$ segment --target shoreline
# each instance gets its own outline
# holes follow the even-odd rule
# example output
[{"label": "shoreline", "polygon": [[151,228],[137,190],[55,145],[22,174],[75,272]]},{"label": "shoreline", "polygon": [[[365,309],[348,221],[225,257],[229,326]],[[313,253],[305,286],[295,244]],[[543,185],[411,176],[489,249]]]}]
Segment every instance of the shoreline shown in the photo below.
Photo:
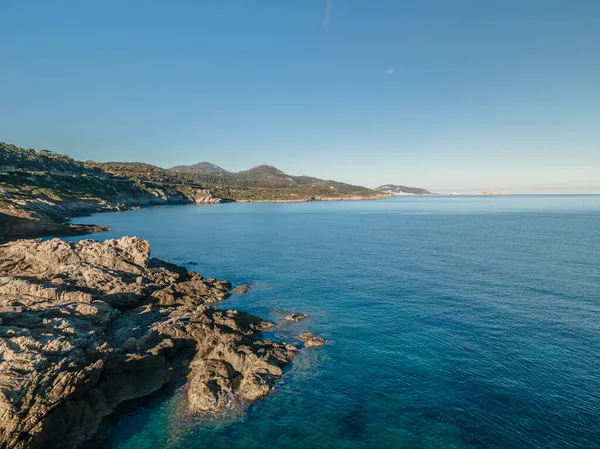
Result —
[{"label": "shoreline", "polygon": [[370,201],[382,199],[387,198],[393,197],[389,195],[377,195],[379,196],[367,197],[354,196],[346,197],[330,197],[326,198],[304,199],[296,199],[274,200],[240,200],[232,201],[232,203],[307,203],[327,201]]},{"label": "shoreline", "polygon": [[[154,199],[153,201],[124,203],[97,202],[92,204],[81,201],[75,201],[69,204],[44,205],[44,209],[31,208],[27,209],[14,205],[0,209],[0,244],[22,239],[30,239],[46,237],[60,237],[81,236],[108,231],[109,227],[105,225],[92,223],[71,223],[72,218],[87,217],[96,214],[115,212],[123,212],[144,208],[177,205],[194,205],[203,206],[234,203],[303,203],[327,201],[374,201],[388,198],[405,197],[477,197],[481,198],[536,195],[543,196],[562,195],[566,196],[583,195],[599,195],[594,193],[564,193],[560,194],[550,193],[529,193],[506,195],[491,195],[473,194],[455,195],[434,193],[421,195],[390,195],[384,194],[370,197],[356,196],[319,198],[252,200],[229,200],[218,197],[219,202],[196,203],[192,200],[184,201],[180,199],[174,200],[164,200]],[[64,219],[57,218],[62,212]],[[48,213],[53,209],[57,209],[52,213]]]}]

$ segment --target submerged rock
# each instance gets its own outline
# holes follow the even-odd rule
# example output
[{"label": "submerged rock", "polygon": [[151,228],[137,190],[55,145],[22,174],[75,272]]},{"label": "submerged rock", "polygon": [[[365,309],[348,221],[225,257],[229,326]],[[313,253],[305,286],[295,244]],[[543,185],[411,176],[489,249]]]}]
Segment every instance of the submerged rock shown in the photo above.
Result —
[{"label": "submerged rock", "polygon": [[297,336],[301,339],[305,341],[304,346],[307,348],[314,348],[323,346],[325,342],[325,339],[314,334],[310,333],[304,333]]},{"label": "submerged rock", "polygon": [[242,294],[245,294],[249,292],[252,288],[252,284],[245,284],[237,286],[234,290],[234,292]]},{"label": "submerged rock", "polygon": [[218,310],[208,305],[226,298],[232,288],[229,282],[205,278],[184,268],[151,258],[149,243],[135,237],[125,237],[119,240],[68,242],[61,240],[23,240],[0,246],[0,448],[76,448],[94,436],[102,418],[111,414],[121,402],[150,395],[175,378],[187,379],[186,402],[191,412],[220,410],[237,400],[253,401],[267,395],[297,351],[294,346],[262,340],[261,333],[273,325],[243,312]]},{"label": "submerged rock", "polygon": [[284,319],[287,321],[294,322],[299,322],[304,320],[309,316],[306,314],[289,313]]}]

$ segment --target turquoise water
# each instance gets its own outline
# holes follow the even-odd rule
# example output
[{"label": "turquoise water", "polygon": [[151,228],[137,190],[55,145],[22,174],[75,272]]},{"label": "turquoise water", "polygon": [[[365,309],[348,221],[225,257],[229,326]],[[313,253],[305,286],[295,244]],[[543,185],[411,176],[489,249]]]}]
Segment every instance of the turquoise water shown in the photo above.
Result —
[{"label": "turquoise water", "polygon": [[256,282],[253,292],[226,301],[221,307],[243,309],[278,322],[288,310],[311,314],[307,322],[279,327],[270,337],[288,339],[308,329],[331,341],[321,349],[302,351],[273,395],[227,417],[194,419],[183,415],[178,407],[178,394],[158,397],[123,412],[105,431],[105,447],[122,449],[143,448],[430,448],[525,447],[529,448],[600,447],[600,196],[514,196],[508,197],[407,197],[376,201],[157,207],[124,213],[102,214],[76,220],[111,225],[112,231],[93,236],[102,239],[134,234],[152,241],[153,255],[178,263],[195,262],[194,271],[239,283]]}]

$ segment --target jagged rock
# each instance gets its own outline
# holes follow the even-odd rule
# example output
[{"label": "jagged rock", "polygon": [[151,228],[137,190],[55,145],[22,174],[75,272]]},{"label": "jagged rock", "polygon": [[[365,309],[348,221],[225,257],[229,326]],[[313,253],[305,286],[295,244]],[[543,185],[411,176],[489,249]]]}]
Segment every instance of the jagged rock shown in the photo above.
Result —
[{"label": "jagged rock", "polygon": [[299,322],[304,320],[309,316],[306,314],[290,313],[284,318],[286,321],[295,322]]},{"label": "jagged rock", "polygon": [[307,348],[314,348],[323,346],[325,342],[325,339],[314,334],[310,333],[304,333],[297,336],[301,339],[305,341],[304,346]]},{"label": "jagged rock", "polygon": [[297,351],[294,346],[261,340],[261,331],[273,327],[259,318],[242,312],[217,310],[209,305],[226,297],[232,288],[229,282],[205,278],[184,268],[151,258],[149,243],[134,236],[100,243],[89,240],[75,243],[58,240],[22,240],[0,246],[0,447],[8,449],[43,448],[77,448],[94,436],[102,418],[112,413],[118,404],[153,393],[175,378],[187,378],[186,403],[191,412],[219,410],[238,400],[253,401],[267,394]]},{"label": "jagged rock", "polygon": [[237,286],[234,290],[234,292],[242,294],[245,294],[249,292],[252,288],[252,284],[245,284]]}]

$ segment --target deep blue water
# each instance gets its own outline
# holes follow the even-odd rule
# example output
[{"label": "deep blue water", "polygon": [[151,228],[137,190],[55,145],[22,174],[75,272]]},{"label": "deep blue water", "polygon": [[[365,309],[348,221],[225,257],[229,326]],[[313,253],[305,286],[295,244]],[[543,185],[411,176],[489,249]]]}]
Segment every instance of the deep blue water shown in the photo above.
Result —
[{"label": "deep blue water", "polygon": [[323,349],[303,350],[273,394],[240,413],[221,419],[184,419],[178,410],[178,395],[155,400],[123,413],[107,431],[107,447],[122,449],[143,448],[429,448],[522,447],[533,448],[600,447],[600,196],[514,196],[510,197],[407,197],[376,201],[287,204],[230,204],[214,206],[169,206],[83,218],[76,221],[111,225],[112,231],[92,236],[103,239],[135,234],[151,241],[154,256],[180,263],[195,261],[194,271],[239,283],[256,282],[253,292],[226,301],[220,307],[249,311],[277,322],[289,311],[310,313],[308,321],[278,329],[273,337],[287,340],[308,329],[331,340]]}]

